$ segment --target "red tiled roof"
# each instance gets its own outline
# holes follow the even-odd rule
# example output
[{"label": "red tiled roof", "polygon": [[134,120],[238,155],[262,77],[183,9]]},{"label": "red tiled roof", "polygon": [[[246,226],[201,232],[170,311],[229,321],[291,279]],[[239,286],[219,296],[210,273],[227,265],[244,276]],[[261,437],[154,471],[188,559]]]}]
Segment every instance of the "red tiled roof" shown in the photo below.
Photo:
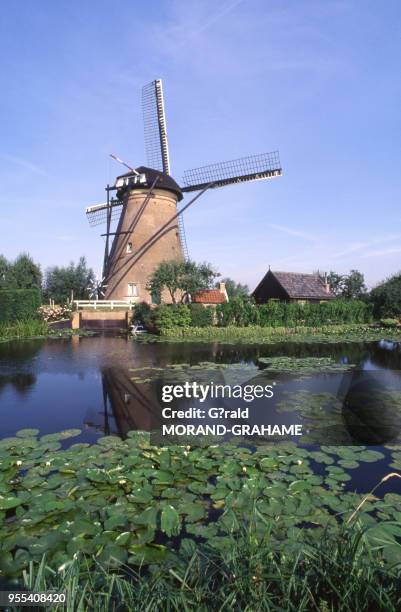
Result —
[{"label": "red tiled roof", "polygon": [[224,303],[226,300],[224,293],[219,290],[197,290],[193,296],[192,300],[194,303],[215,304]]}]

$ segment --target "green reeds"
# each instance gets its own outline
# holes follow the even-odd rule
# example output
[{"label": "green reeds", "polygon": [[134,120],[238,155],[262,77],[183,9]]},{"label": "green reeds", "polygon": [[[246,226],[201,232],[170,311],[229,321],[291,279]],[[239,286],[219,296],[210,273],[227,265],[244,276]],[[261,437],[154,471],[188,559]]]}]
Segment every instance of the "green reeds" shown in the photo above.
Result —
[{"label": "green reeds", "polygon": [[289,554],[272,549],[268,526],[262,539],[255,531],[255,521],[251,514],[250,523],[243,525],[238,537],[233,537],[229,547],[222,550],[210,544],[186,542],[178,561],[157,566],[144,567],[134,570],[125,566],[109,570],[97,562],[96,569],[82,557],[76,556],[59,571],[48,567],[44,557],[39,565],[31,564],[24,574],[24,586],[41,591],[61,591],[67,594],[67,607],[53,606],[52,610],[64,610],[68,612],[105,611],[174,611],[221,612],[225,611],[248,612],[280,611],[285,612],[311,611],[362,612],[378,611],[395,612],[401,609],[401,593],[400,566],[390,567],[384,564],[379,552],[370,548],[364,537],[364,531],[355,523],[335,535],[327,531],[316,544],[294,544],[293,553]]},{"label": "green reeds", "polygon": [[31,338],[48,335],[49,331],[49,325],[40,319],[28,319],[26,320],[20,320],[10,323],[0,324],[0,340],[8,340],[24,338]]}]

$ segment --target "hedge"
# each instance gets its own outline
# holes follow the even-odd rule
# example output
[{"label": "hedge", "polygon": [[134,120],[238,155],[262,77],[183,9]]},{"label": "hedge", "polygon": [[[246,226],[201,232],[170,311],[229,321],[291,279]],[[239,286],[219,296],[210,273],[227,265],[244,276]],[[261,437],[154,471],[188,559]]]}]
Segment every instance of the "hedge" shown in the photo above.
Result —
[{"label": "hedge", "polygon": [[190,305],[191,323],[191,327],[206,327],[214,325],[214,313],[213,309],[209,306],[204,306],[199,303],[192,303]]},{"label": "hedge", "polygon": [[271,300],[265,304],[257,305],[251,300],[244,300],[240,298],[233,298],[230,302],[222,304],[217,307],[218,325],[223,326],[233,325],[242,326],[256,325],[263,327],[287,327],[308,326],[312,327],[324,325],[359,323],[369,323],[372,319],[372,305],[364,301],[355,299],[336,299],[321,303],[306,303],[302,304],[294,302],[286,303]]},{"label": "hedge", "polygon": [[17,320],[24,320],[38,317],[37,310],[41,304],[41,294],[38,288],[33,288],[31,289],[0,290],[0,323],[6,323],[13,322]]}]

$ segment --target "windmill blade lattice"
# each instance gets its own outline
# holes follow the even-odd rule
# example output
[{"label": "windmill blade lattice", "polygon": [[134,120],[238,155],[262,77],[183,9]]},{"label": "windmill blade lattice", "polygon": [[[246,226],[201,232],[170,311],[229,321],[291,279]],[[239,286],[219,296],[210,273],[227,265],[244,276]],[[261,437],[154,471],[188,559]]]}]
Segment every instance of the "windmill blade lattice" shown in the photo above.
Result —
[{"label": "windmill blade lattice", "polygon": [[109,204],[106,203],[104,204],[88,207],[86,210],[86,215],[90,226],[93,227],[106,223],[108,214],[111,209],[111,221],[118,220],[120,216],[123,204],[122,200],[111,200]]},{"label": "windmill blade lattice", "polygon": [[180,188],[184,192],[197,191],[202,189],[209,184],[212,188],[224,186],[237,183],[273,178],[282,175],[282,171],[278,151],[250,156],[230,161],[218,163],[186,171],[183,178],[184,186]]},{"label": "windmill blade lattice", "polygon": [[161,80],[156,80],[143,87],[142,92],[142,105],[144,125],[145,147],[148,164],[151,168],[156,169],[166,174],[170,174],[170,169],[166,122],[165,119],[163,93]]}]

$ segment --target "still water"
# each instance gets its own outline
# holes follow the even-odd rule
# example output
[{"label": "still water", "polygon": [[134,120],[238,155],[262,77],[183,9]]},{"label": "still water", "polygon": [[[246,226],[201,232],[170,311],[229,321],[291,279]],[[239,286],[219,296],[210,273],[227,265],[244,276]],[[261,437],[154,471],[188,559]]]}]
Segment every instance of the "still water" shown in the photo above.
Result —
[{"label": "still water", "polygon": [[[97,336],[56,340],[35,340],[0,343],[0,437],[13,436],[20,428],[37,428],[44,434],[71,428],[83,429],[79,441],[94,442],[100,436],[112,433],[124,437],[131,429],[154,430],[161,425],[161,384],[194,380],[227,384],[277,384],[274,401],[260,400],[252,402],[248,423],[284,423],[303,422],[305,431],[309,432],[304,441],[313,444],[384,444],[395,440],[401,428],[399,400],[401,396],[401,344],[389,342],[322,344],[279,343],[272,345],[226,345],[218,343],[141,343],[126,337]],[[280,371],[279,357],[331,359],[335,367],[328,371],[318,361],[312,372]],[[358,398],[361,378],[366,388],[361,403],[346,402],[350,387],[356,389]],[[217,403],[229,409],[238,407],[238,399]],[[190,404],[187,400],[177,400],[175,407],[186,409]],[[275,371],[264,369],[270,357],[276,365]]]},{"label": "still water", "polygon": [[[63,443],[87,442],[93,443],[101,436],[113,434],[125,437],[130,430],[158,430],[162,421],[161,385],[196,380],[204,384],[211,382],[242,386],[268,383],[275,385],[275,396],[270,403],[266,399],[254,400],[247,422],[253,424],[279,423],[283,424],[302,423],[305,433],[301,443],[313,447],[333,444],[374,446],[385,454],[383,459],[352,471],[352,480],[345,485],[347,489],[368,491],[389,471],[393,471],[388,444],[401,443],[401,343],[390,342],[319,344],[279,343],[272,345],[226,345],[219,343],[141,343],[126,337],[97,336],[56,340],[35,340],[0,343],[0,438],[12,436],[21,428],[39,428],[41,435],[73,428],[82,429],[81,435]],[[280,371],[282,359],[288,357],[332,362],[330,370],[318,365],[311,371]],[[184,410],[194,404],[194,400],[176,400],[172,407]],[[218,401],[219,406],[229,409],[238,407],[238,400]],[[384,492],[391,490],[401,493],[399,479],[393,479]]]}]

